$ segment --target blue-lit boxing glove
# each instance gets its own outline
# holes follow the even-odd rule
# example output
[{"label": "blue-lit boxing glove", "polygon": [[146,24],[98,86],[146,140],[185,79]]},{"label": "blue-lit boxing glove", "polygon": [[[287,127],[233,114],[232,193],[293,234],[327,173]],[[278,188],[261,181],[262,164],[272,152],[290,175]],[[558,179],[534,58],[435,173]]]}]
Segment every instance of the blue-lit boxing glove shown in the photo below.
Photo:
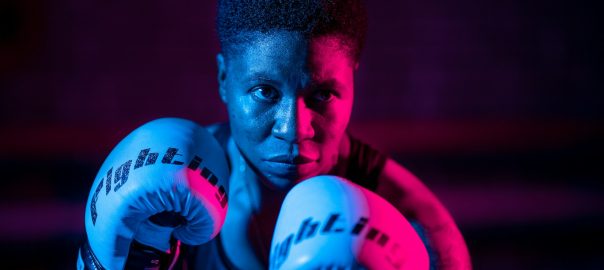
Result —
[{"label": "blue-lit boxing glove", "polygon": [[87,239],[79,250],[78,269],[115,269],[134,268],[157,269],[166,267],[165,254],[171,249],[171,243],[177,240],[190,245],[197,245],[207,242],[217,235],[223,224],[227,209],[227,196],[229,171],[225,153],[213,136],[204,128],[188,120],[173,118],[163,118],[148,123],[138,128],[121,141],[107,157],[95,179],[86,204],[85,223]]},{"label": "blue-lit boxing glove", "polygon": [[270,269],[389,269],[422,270],[429,268],[429,260],[427,252],[420,238],[401,213],[381,197],[345,179],[333,176],[319,176],[304,181],[297,185],[287,194],[280,211],[272,241],[270,255]]}]

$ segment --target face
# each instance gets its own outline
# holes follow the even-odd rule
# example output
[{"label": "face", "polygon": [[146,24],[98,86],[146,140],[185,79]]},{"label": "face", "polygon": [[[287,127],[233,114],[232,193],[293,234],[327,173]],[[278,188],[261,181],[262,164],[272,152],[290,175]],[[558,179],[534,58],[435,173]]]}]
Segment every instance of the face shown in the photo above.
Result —
[{"label": "face", "polygon": [[328,173],[337,162],[339,147],[349,121],[353,100],[353,73],[355,64],[350,57],[347,50],[342,47],[337,37],[323,37],[306,40],[299,33],[282,31],[266,34],[254,33],[252,39],[238,46],[237,52],[225,59],[218,54],[220,94],[227,107],[233,139],[250,166],[256,170],[268,184],[278,188],[286,188],[309,177]]}]

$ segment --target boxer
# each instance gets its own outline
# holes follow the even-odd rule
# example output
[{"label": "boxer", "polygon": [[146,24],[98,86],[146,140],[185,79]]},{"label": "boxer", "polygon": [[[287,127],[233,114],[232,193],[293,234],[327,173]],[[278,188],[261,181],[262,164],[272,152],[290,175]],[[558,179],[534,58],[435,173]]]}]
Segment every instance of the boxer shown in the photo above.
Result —
[{"label": "boxer", "polygon": [[[382,197],[409,221],[419,224],[425,233],[424,245],[429,247],[430,268],[447,269],[471,269],[470,260],[464,240],[448,211],[425,185],[397,162],[350,135],[347,131],[354,98],[354,76],[358,68],[366,30],[366,12],[360,0],[263,1],[218,0],[217,28],[221,49],[216,58],[218,71],[219,96],[227,108],[229,121],[207,127],[226,152],[232,170],[228,179],[228,209],[220,234],[200,246],[182,245],[183,254],[174,268],[203,269],[267,269],[270,264],[271,244],[277,221],[285,197],[292,188],[310,178],[321,175],[332,175],[342,177]],[[408,226],[402,226],[401,230],[407,232]],[[339,256],[335,250],[329,256]],[[310,256],[309,260],[321,260]]]}]

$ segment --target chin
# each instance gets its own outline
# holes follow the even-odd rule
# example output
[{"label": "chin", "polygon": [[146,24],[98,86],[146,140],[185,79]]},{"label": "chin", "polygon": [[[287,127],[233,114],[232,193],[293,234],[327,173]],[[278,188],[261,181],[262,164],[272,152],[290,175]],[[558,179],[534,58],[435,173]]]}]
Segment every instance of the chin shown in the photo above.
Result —
[{"label": "chin", "polygon": [[303,172],[293,172],[287,175],[278,175],[267,173],[264,178],[265,184],[273,188],[281,190],[286,190],[290,189],[297,184],[305,180],[310,178],[322,174],[316,170],[311,171]]},{"label": "chin", "polygon": [[282,190],[288,190],[292,188],[293,186],[299,182],[292,178],[286,178],[275,176],[270,176],[270,175],[262,178],[262,183],[266,186],[273,189]]}]

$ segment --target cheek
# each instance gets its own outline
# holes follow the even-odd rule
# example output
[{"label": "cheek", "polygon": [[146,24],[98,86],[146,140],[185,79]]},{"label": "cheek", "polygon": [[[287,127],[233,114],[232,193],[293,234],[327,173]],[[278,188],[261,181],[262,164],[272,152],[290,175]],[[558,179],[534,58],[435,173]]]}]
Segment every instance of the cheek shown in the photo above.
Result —
[{"label": "cheek", "polygon": [[330,131],[325,136],[339,138],[342,133],[344,132],[347,127],[350,118],[352,103],[346,100],[343,100],[336,102],[325,112],[324,117],[323,125],[325,130]]},{"label": "cheek", "polygon": [[314,120],[316,125],[315,129],[317,133],[319,142],[322,144],[322,151],[324,155],[331,155],[336,154],[339,149],[340,141],[344,135],[349,122],[351,111],[351,101],[338,101],[333,104],[319,117]]},{"label": "cheek", "polygon": [[262,141],[266,136],[267,132],[270,132],[269,121],[267,121],[267,112],[261,112],[253,103],[248,100],[249,98],[245,96],[240,96],[238,97],[234,97],[229,100],[228,107],[229,119],[231,127],[231,131],[239,146],[243,148],[247,148],[252,147]]}]

